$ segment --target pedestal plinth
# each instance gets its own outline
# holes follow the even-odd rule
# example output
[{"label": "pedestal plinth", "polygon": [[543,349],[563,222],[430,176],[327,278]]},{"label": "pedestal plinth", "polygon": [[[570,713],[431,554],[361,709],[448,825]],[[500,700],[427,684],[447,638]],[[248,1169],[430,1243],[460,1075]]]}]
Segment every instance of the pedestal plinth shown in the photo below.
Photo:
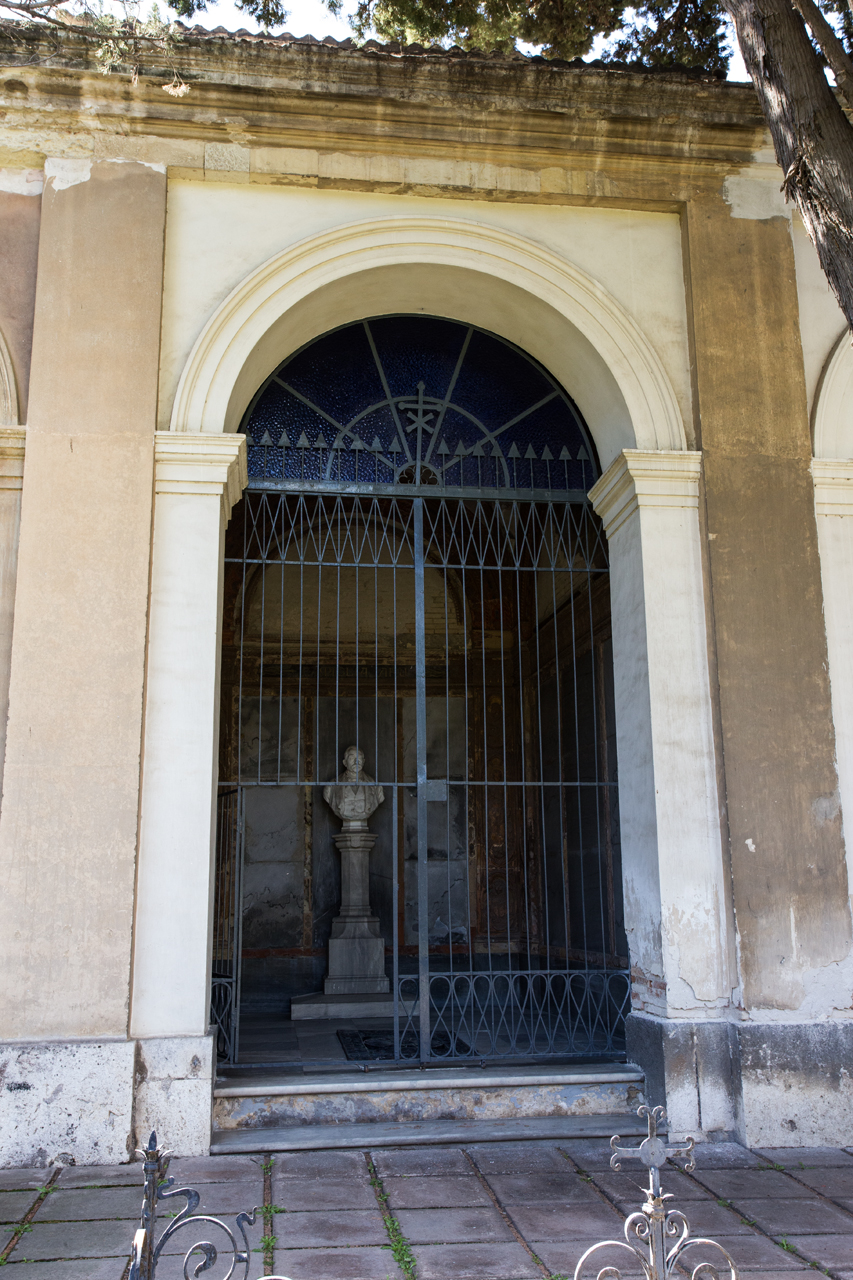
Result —
[{"label": "pedestal plinth", "polygon": [[384,940],[379,931],[379,919],[370,913],[369,896],[369,856],[377,837],[366,829],[366,822],[364,829],[346,828],[333,838],[341,856],[342,894],[341,912],[332,924],[329,946],[329,971],[324,983],[324,992],[326,996],[387,993],[390,989],[389,980],[385,974]]}]

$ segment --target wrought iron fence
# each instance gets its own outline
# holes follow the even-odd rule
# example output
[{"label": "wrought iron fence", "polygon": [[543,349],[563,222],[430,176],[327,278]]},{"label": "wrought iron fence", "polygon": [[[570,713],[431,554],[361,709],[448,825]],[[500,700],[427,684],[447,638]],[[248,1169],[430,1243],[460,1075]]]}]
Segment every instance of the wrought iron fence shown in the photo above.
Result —
[{"label": "wrought iron fence", "polygon": [[[221,1259],[230,1266],[222,1280],[248,1280],[251,1255],[246,1229],[256,1222],[257,1208],[237,1214],[234,1229],[211,1215],[195,1213],[201,1198],[195,1189],[174,1187],[175,1178],[168,1176],[170,1153],[157,1145],[156,1133],[152,1132],[143,1156],[144,1192],[140,1226],[134,1235],[128,1280],[155,1280],[157,1267],[167,1245],[173,1244],[176,1236],[189,1230],[201,1229],[219,1239],[197,1239],[185,1250],[183,1264],[183,1277],[187,1280],[209,1270]],[[158,1204],[162,1201],[170,1202],[182,1196],[187,1202],[157,1238]],[[284,1277],[268,1277],[267,1280],[288,1280]]]}]

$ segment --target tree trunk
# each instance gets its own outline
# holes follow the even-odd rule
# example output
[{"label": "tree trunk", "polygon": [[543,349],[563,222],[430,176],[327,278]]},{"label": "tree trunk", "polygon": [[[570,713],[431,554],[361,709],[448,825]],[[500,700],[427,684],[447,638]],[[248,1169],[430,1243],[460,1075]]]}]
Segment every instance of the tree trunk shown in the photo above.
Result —
[{"label": "tree trunk", "polygon": [[849,325],[853,330],[853,128],[842,110],[810,40],[804,22],[788,0],[722,0],[733,20],[744,61],[757,91],[774,144],[776,157],[785,175],[784,188],[787,196],[795,201],[819,256],[820,262]]}]

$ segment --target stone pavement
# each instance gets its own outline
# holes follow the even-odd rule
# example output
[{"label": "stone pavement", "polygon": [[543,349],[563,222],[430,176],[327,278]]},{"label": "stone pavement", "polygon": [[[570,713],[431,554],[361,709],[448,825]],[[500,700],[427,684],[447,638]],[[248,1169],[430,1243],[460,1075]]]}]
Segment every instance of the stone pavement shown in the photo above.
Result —
[{"label": "stone pavement", "polygon": [[[266,1229],[260,1216],[250,1235],[254,1251],[250,1280],[272,1272],[299,1280],[527,1280],[571,1276],[582,1252],[597,1239],[619,1236],[623,1218],[641,1204],[642,1169],[611,1171],[606,1141],[584,1140],[353,1150],[175,1160],[170,1167],[178,1186],[193,1186],[201,1193],[200,1211],[233,1221],[237,1211],[267,1204]],[[673,1167],[663,1173],[664,1188],[687,1216],[693,1234],[717,1238],[751,1280],[795,1280],[795,1273],[817,1270],[841,1280],[853,1280],[853,1154],[843,1149],[748,1150],[732,1144],[697,1147],[697,1169],[691,1176]],[[0,1243],[0,1265],[8,1265],[7,1280],[123,1280],[140,1204],[141,1165],[0,1171]],[[184,1261],[176,1252],[162,1257],[156,1280],[180,1280]],[[685,1254],[685,1275],[703,1259]],[[218,1266],[203,1276],[221,1280],[228,1270]],[[621,1264],[616,1253],[603,1261]],[[627,1266],[622,1275],[641,1275]]]}]

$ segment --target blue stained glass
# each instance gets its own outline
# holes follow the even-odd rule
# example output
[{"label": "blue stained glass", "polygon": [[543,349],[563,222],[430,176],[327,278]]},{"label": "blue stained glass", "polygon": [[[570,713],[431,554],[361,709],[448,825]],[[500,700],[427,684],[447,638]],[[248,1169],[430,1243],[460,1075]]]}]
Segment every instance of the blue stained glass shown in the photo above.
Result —
[{"label": "blue stained glass", "polygon": [[594,449],[579,413],[563,389],[530,357],[495,335],[458,322],[422,316],[387,316],[344,326],[311,343],[282,364],[260,390],[246,415],[244,429],[250,437],[249,478],[268,482],[340,483],[378,485],[425,483],[446,489],[564,491],[587,490],[599,476]]}]

